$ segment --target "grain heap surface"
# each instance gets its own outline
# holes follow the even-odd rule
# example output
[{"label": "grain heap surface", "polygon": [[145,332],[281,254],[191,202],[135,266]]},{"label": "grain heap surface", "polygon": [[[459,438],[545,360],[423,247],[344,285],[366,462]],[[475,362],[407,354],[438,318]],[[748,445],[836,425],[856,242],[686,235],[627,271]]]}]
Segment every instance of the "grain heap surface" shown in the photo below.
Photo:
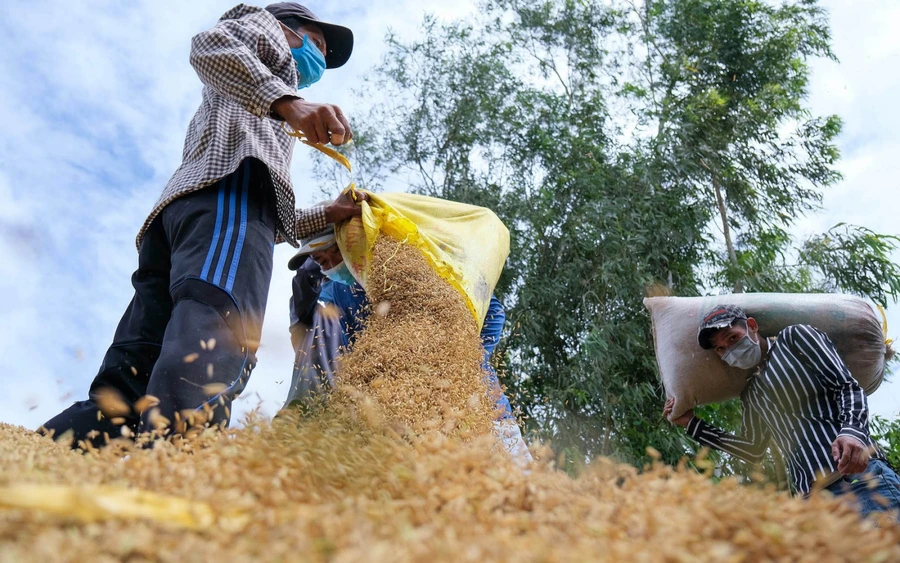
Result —
[{"label": "grain heap surface", "polygon": [[493,405],[481,366],[483,353],[478,329],[460,294],[434,272],[416,248],[381,236],[375,245],[369,283],[366,292],[371,305],[363,333],[350,352],[343,357],[337,376],[340,392],[346,397],[369,397],[369,406],[402,434],[420,434],[431,431],[468,438],[490,432],[493,416]]},{"label": "grain heap surface", "polygon": [[816,498],[805,501],[727,481],[716,485],[699,474],[662,467],[640,474],[631,468],[596,459],[576,480],[554,469],[545,450],[527,475],[504,456],[483,444],[484,437],[465,442],[435,433],[413,444],[374,432],[347,413],[331,410],[318,419],[289,417],[196,441],[193,454],[171,446],[136,451],[124,462],[113,448],[81,456],[21,428],[0,425],[0,488],[23,483],[66,484],[81,487],[101,484],[162,493],[208,506],[215,519],[209,526],[195,531],[154,520],[111,519],[88,523],[36,511],[0,510],[0,561],[73,561],[294,560],[367,561],[504,560],[537,561],[605,560],[682,561],[754,561],[777,558],[802,561],[895,561],[900,559],[900,531],[895,527],[876,528],[834,499]]},{"label": "grain heap surface", "polygon": [[[754,561],[775,559],[805,561],[900,561],[900,527],[862,522],[851,508],[826,496],[803,500],[726,480],[718,484],[691,470],[659,466],[643,472],[601,458],[592,462],[575,479],[555,469],[556,460],[549,448],[533,448],[537,460],[526,473],[495,446],[495,439],[481,430],[489,415],[472,396],[485,396],[477,384],[456,393],[416,375],[411,366],[395,367],[409,355],[390,356],[401,349],[422,355],[429,370],[442,370],[460,359],[443,359],[410,335],[440,334],[451,340],[456,336],[417,319],[393,342],[381,319],[398,323],[428,308],[428,299],[444,290],[422,293],[389,284],[370,293],[376,305],[390,301],[390,309],[367,327],[380,347],[360,339],[360,347],[370,346],[368,360],[351,356],[346,379],[326,409],[310,417],[291,410],[270,423],[249,419],[242,430],[204,431],[190,441],[160,442],[152,449],[135,449],[118,444],[82,455],[22,428],[0,424],[0,561],[441,561],[515,560],[520,561]],[[462,348],[472,345],[473,324],[457,327],[464,336],[446,355],[458,354],[472,370],[477,356]],[[435,410],[421,403],[416,386],[402,382],[412,377],[446,404]],[[402,266],[402,249],[396,249],[400,262],[382,261],[386,273]],[[436,306],[452,323],[463,318]],[[460,379],[439,371],[438,377],[459,383]],[[420,404],[409,408],[410,396]]]}]

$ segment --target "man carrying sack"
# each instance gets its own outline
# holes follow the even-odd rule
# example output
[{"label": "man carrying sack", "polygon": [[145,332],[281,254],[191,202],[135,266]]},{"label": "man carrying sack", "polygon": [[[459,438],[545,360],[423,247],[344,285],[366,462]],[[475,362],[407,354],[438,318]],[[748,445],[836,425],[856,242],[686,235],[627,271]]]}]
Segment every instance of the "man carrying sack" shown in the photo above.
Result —
[{"label": "man carrying sack", "polygon": [[73,431],[73,448],[88,440],[97,448],[113,438],[163,429],[171,424],[183,428],[189,419],[194,423],[228,424],[232,399],[242,391],[254,367],[273,264],[273,245],[278,238],[296,247],[296,238],[322,229],[327,224],[360,214],[359,207],[346,195],[328,206],[296,211],[289,170],[295,140],[284,125],[304,134],[309,144],[342,144],[353,138],[349,124],[338,106],[305,101],[296,92],[318,81],[326,69],[341,67],[350,57],[354,39],[349,29],[320,21],[310,10],[296,3],[278,3],[264,9],[240,4],[222,16],[214,27],[193,37],[190,60],[204,86],[201,105],[188,127],[182,161],[137,235],[138,267],[131,280],[136,291],[85,401],[77,402],[42,427],[56,436]]},{"label": "man carrying sack", "polygon": [[[701,348],[714,351],[728,365],[742,369],[755,369],[742,394],[742,436],[734,436],[710,425],[695,416],[692,408],[671,422],[683,427],[701,444],[723,451],[751,463],[759,463],[772,439],[787,461],[795,494],[808,495],[815,488],[827,488],[833,495],[855,494],[862,515],[879,511],[900,510],[900,479],[884,459],[869,434],[867,401],[865,393],[851,374],[827,335],[810,325],[790,325],[772,339],[761,338],[756,320],[748,317],[740,307],[720,304],[703,316],[697,339]],[[662,412],[667,419],[672,413],[675,399],[668,399]]]}]

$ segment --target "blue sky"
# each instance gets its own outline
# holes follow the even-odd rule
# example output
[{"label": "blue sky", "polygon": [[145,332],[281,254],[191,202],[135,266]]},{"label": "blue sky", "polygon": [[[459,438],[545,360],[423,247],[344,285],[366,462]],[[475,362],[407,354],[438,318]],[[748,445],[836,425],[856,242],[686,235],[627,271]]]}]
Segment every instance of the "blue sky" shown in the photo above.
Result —
[{"label": "blue sky", "polygon": [[[132,294],[129,277],[136,265],[135,234],[179,161],[186,126],[197,107],[201,85],[187,61],[191,35],[209,26],[234,3],[230,1],[135,0],[128,2],[89,0],[75,3],[41,1],[5,3],[0,21],[0,36],[7,38],[0,54],[0,119],[4,133],[0,138],[0,334],[5,392],[0,397],[0,420],[34,428],[76,399],[83,398]],[[815,62],[810,101],[815,114],[838,113],[846,123],[841,139],[843,183],[827,192],[824,212],[799,224],[799,234],[817,233],[842,220],[863,225],[884,233],[900,234],[895,217],[900,198],[897,181],[900,176],[900,112],[894,99],[899,88],[900,38],[893,27],[900,19],[900,3],[873,1],[824,3],[831,10],[834,46],[841,63]],[[357,105],[351,92],[383,53],[383,38],[389,25],[403,36],[413,35],[425,11],[449,18],[472,14],[474,2],[429,0],[351,0],[339,3],[309,2],[320,17],[348,25],[356,31],[356,51],[346,67],[329,73],[305,95],[309,100],[338,102],[352,118]],[[293,357],[287,333],[290,274],[285,265],[292,249],[282,244],[276,250],[276,264],[257,369],[235,411],[237,416],[261,402],[264,412],[274,413],[286,394]],[[304,146],[296,149],[292,173],[299,205],[320,200],[320,189],[336,191],[344,186],[323,186],[310,180],[311,158]],[[870,397],[872,411],[890,417],[900,411],[900,376]],[[900,335],[900,305],[889,312],[894,335]]]}]

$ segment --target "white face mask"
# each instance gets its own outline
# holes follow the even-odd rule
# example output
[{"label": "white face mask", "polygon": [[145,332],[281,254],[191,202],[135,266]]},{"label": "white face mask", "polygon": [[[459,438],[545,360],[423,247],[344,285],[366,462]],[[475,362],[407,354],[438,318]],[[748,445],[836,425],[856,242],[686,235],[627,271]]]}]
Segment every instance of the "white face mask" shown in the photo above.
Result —
[{"label": "white face mask", "polygon": [[743,338],[729,348],[722,357],[723,361],[730,366],[742,369],[751,369],[755,367],[760,363],[761,357],[761,348],[759,343],[752,340],[747,333]]}]

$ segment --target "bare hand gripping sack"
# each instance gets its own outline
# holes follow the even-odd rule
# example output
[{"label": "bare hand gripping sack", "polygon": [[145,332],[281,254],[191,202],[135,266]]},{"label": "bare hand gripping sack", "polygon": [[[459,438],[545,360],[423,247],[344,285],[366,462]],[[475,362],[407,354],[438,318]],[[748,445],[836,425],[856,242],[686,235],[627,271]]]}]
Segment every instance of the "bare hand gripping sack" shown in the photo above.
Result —
[{"label": "bare hand gripping sack", "polygon": [[775,336],[788,325],[808,324],[824,332],[830,337],[853,376],[868,395],[873,393],[882,382],[886,358],[890,353],[880,319],[865,301],[854,296],[829,294],[775,294],[757,293],[701,297],[653,297],[644,299],[644,304],[650,312],[655,349],[661,379],[668,397],[675,397],[673,419],[696,406],[739,397],[751,372],[727,366],[712,350],[703,350],[696,341],[701,315],[718,304],[732,304],[743,308],[748,316],[757,319],[760,334],[766,337]]}]

